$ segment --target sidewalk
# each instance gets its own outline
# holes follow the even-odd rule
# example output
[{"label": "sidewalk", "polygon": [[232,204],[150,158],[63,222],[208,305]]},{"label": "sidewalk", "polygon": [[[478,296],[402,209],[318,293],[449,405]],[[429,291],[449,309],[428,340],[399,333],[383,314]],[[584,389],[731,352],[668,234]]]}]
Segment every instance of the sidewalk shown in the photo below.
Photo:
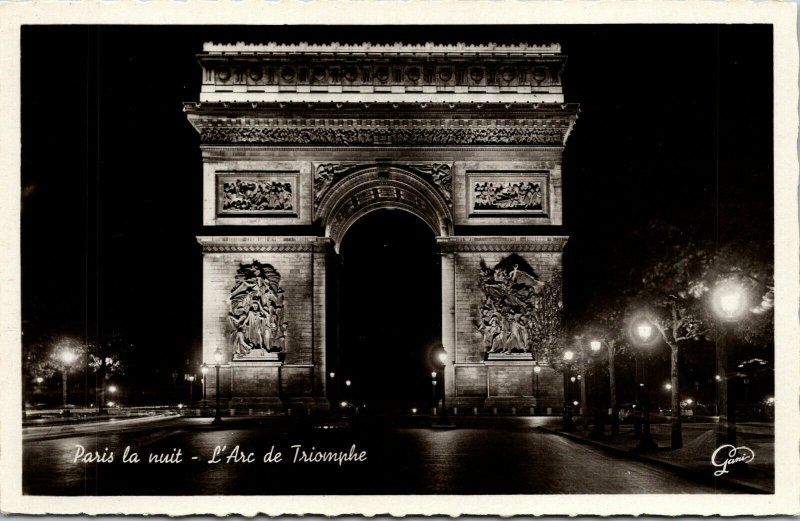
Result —
[{"label": "sidewalk", "polygon": [[767,423],[744,423],[737,425],[737,446],[746,446],[756,454],[753,462],[731,466],[731,472],[720,477],[715,477],[713,472],[719,469],[711,464],[711,456],[717,448],[714,423],[684,423],[682,427],[683,447],[677,450],[670,450],[671,428],[669,423],[652,424],[651,429],[652,436],[659,448],[651,451],[639,452],[634,450],[640,441],[634,436],[633,424],[622,424],[618,435],[610,436],[610,425],[605,427],[605,439],[597,440],[587,438],[592,425],[581,426],[579,417],[576,421],[577,430],[570,432],[561,432],[561,420],[555,418],[540,429],[569,438],[574,441],[603,448],[616,454],[656,464],[707,483],[723,481],[736,485],[746,493],[774,493],[774,425]]}]

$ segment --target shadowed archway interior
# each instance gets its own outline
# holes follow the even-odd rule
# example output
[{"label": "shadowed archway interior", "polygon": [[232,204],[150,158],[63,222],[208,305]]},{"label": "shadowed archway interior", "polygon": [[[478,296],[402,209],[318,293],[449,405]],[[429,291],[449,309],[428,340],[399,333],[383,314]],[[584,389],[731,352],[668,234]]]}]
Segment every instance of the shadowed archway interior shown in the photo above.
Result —
[{"label": "shadowed archway interior", "polygon": [[[430,227],[419,218],[405,211],[381,209],[367,214],[354,223],[345,236],[341,246],[339,290],[340,308],[339,324],[340,390],[367,407],[367,411],[390,412],[416,407],[422,410],[433,402],[429,353],[431,345],[439,341],[441,333],[441,271],[437,245]],[[352,380],[352,388],[346,389],[343,384],[344,379]]]}]

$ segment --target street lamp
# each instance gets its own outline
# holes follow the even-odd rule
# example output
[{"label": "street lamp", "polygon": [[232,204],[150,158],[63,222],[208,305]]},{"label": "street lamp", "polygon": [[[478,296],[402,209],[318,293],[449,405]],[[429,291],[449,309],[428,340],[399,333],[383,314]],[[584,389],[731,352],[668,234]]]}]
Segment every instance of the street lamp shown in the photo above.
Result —
[{"label": "street lamp", "polygon": [[593,439],[605,439],[604,428],[604,418],[605,414],[601,411],[600,400],[597,384],[597,363],[596,358],[603,346],[602,342],[598,340],[590,340],[589,345],[592,355],[590,358],[592,366],[592,386],[594,414],[595,418],[592,428],[588,436]]},{"label": "street lamp", "polygon": [[573,351],[567,350],[563,352],[564,373],[564,405],[562,431],[574,431],[575,427],[572,418],[571,401],[572,403],[570,381],[574,381],[574,377],[570,379],[571,365],[575,355]]},{"label": "street lamp", "polygon": [[67,406],[68,402],[68,379],[70,367],[77,357],[77,356],[71,349],[66,349],[61,352],[60,357],[63,363],[62,376],[62,390],[63,412],[64,416],[70,416],[70,411]]},{"label": "street lamp", "polygon": [[208,372],[209,369],[207,364],[203,363],[200,368],[202,376],[202,391],[204,405],[202,406],[205,407],[206,395],[206,376]]},{"label": "street lamp", "polygon": [[446,370],[447,353],[442,345],[438,345],[433,352],[434,363],[438,363],[440,367],[441,379],[441,388],[442,404],[439,425],[444,426],[449,424],[447,413],[446,401],[445,368]]},{"label": "street lamp", "polygon": [[719,398],[718,411],[719,417],[716,436],[718,445],[729,444],[736,445],[736,405],[732,388],[735,382],[733,378],[735,372],[729,371],[729,353],[728,344],[731,330],[734,323],[745,313],[747,306],[746,293],[741,285],[734,281],[727,281],[718,285],[712,293],[712,306],[716,314],[720,319],[720,333],[717,337],[716,347],[717,371],[719,386]]},{"label": "street lamp", "polygon": [[211,425],[219,425],[223,423],[220,413],[220,365],[223,359],[223,355],[220,347],[217,347],[213,354],[216,373],[216,388],[215,392],[216,396],[216,413]]},{"label": "street lamp", "polygon": [[[643,414],[642,436],[636,449],[643,451],[659,448],[652,437],[650,425],[650,407],[649,386],[647,385],[648,367],[649,359],[646,352],[643,351],[643,357],[642,386],[644,394],[642,402]],[[652,323],[647,318],[641,318],[634,322],[632,330],[634,343],[642,350],[646,349],[654,344],[656,340],[655,329]]]},{"label": "street lamp", "polygon": [[189,383],[190,396],[189,405],[190,410],[193,406],[193,383],[196,379],[196,375],[192,374],[187,377],[187,379]]},{"label": "street lamp", "polygon": [[436,398],[436,394],[437,374],[434,370],[432,373],[431,371],[432,395],[432,406],[431,410],[434,415],[436,414],[436,405],[437,407]]},{"label": "street lamp", "polygon": [[540,409],[539,404],[539,375],[541,371],[541,366],[538,365],[537,361],[533,369],[534,373],[535,380],[534,401],[535,399],[534,413],[538,414]]},{"label": "street lamp", "polygon": [[[107,390],[112,396],[113,399],[114,397],[118,390],[118,388],[115,384],[110,384],[109,386],[108,384]],[[116,399],[108,404],[109,406],[113,407],[116,402]]]}]

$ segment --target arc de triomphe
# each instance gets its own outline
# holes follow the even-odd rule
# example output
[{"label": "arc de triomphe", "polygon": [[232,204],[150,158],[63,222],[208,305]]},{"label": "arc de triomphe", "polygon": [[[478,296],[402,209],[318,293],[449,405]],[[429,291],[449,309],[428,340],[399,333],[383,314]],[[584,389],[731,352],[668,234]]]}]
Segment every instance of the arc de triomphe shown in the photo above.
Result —
[{"label": "arc de triomphe", "polygon": [[215,350],[222,354],[219,383],[210,370],[207,380],[208,397],[218,391],[228,407],[250,409],[328,409],[331,385],[329,348],[335,343],[329,303],[335,288],[328,276],[347,230],[362,217],[378,209],[401,209],[422,219],[435,234],[441,257],[441,343],[448,355],[445,376],[448,405],[463,408],[503,408],[560,407],[562,386],[540,346],[541,315],[546,299],[559,294],[565,236],[551,234],[562,226],[562,152],[578,114],[578,104],[564,102],[561,78],[566,59],[558,45],[535,46],[409,45],[263,45],[206,43],[199,57],[203,80],[199,102],[186,102],[184,110],[200,137],[203,162],[203,236],[197,237],[203,252],[203,362],[213,366]]}]

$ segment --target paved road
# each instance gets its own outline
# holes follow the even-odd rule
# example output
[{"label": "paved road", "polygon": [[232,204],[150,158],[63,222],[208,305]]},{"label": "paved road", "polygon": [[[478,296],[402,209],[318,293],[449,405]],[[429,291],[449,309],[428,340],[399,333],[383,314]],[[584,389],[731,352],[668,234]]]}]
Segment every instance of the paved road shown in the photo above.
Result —
[{"label": "paved road", "polygon": [[[461,425],[459,429],[435,429],[418,426],[371,424],[355,429],[324,429],[290,423],[280,419],[228,423],[224,428],[210,428],[207,419],[184,418],[131,426],[128,430],[81,432],[66,437],[26,439],[23,449],[23,487],[26,494],[69,495],[150,495],[201,494],[241,495],[298,494],[551,494],[676,493],[720,493],[733,491],[698,484],[646,463],[618,458],[598,449],[536,430],[538,419],[522,418],[487,426],[479,423]],[[295,461],[295,444],[303,450],[348,454],[355,444],[354,456],[366,451],[366,461],[308,463]],[[114,462],[74,462],[79,444],[88,453],[96,451],[102,456],[114,452]],[[254,462],[226,463],[224,459],[237,444],[243,453],[254,453]],[[180,450],[182,463],[148,463],[148,454],[174,455]],[[140,463],[122,463],[122,455],[126,446],[139,455]],[[283,453],[281,462],[264,463],[263,456],[274,446],[272,454]],[[220,463],[210,463],[216,446],[225,447]]]}]

